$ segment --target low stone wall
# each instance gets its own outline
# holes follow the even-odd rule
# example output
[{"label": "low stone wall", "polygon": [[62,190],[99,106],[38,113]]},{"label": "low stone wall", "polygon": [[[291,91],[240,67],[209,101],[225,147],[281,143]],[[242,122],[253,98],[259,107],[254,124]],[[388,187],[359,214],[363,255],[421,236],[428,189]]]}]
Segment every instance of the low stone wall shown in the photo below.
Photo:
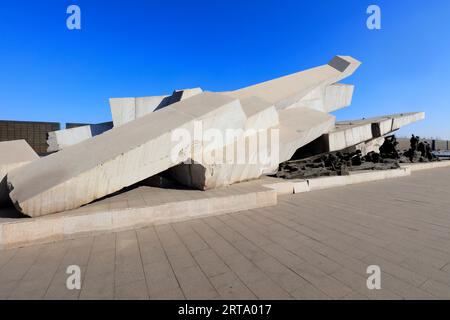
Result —
[{"label": "low stone wall", "polygon": [[[171,197],[161,201],[156,200],[157,197],[162,198],[162,194],[151,199],[147,199],[148,205],[143,202],[137,203],[138,199],[133,196],[113,202],[103,204],[101,201],[92,206],[83,207],[79,209],[42,217],[32,218],[7,219],[2,223],[0,218],[0,249],[5,249],[72,238],[104,232],[109,232],[144,227],[149,225],[167,223],[205,216],[222,214],[276,205],[277,201],[277,193],[271,189],[261,187],[258,183],[250,182],[248,186],[244,183],[238,186],[212,192],[192,191],[196,195],[186,196],[186,190],[171,190]],[[160,188],[159,193],[164,192]],[[133,205],[134,200],[137,204]]]},{"label": "low stone wall", "polygon": [[402,164],[400,169],[372,171],[362,171],[350,172],[350,174],[346,176],[340,176],[322,177],[302,180],[298,179],[292,179],[292,180],[272,178],[266,179],[265,186],[274,190],[280,195],[300,193],[331,188],[348,185],[395,178],[409,176],[412,172],[436,168],[450,167],[450,161],[441,161],[437,162],[407,164]]}]

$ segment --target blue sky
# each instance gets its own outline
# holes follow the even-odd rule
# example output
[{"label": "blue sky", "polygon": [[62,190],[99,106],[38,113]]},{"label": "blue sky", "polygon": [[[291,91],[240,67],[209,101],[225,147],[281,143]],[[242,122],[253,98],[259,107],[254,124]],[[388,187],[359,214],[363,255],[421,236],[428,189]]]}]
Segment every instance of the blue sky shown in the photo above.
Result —
[{"label": "blue sky", "polygon": [[[402,129],[401,136],[413,132],[421,136],[450,138],[450,0],[419,1],[397,0],[314,0],[303,1],[235,0],[146,1],[78,0],[41,0],[37,1],[2,1],[0,15],[0,119],[69,122],[101,122],[110,120],[108,97],[116,97],[170,94],[174,89],[199,86],[206,90],[219,91],[235,89],[326,63],[336,54],[351,55],[364,62],[356,74],[343,82],[356,84],[353,106],[335,113],[340,120],[411,111],[426,111],[427,120]],[[382,12],[382,30],[370,30],[366,28],[366,9],[371,4],[380,5]],[[66,25],[66,9],[71,3],[81,7],[81,30],[67,30]]]}]

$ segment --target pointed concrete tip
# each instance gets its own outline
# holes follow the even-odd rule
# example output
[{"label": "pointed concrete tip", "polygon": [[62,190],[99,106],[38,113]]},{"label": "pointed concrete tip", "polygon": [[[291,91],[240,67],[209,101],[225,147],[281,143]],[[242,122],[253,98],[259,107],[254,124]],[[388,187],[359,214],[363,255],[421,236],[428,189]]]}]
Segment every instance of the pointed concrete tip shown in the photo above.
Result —
[{"label": "pointed concrete tip", "polygon": [[[327,64],[329,65],[342,73],[345,72],[349,72],[353,73],[361,64],[361,62],[357,60],[350,56],[341,56],[337,55]],[[348,68],[351,66],[353,68]]]}]

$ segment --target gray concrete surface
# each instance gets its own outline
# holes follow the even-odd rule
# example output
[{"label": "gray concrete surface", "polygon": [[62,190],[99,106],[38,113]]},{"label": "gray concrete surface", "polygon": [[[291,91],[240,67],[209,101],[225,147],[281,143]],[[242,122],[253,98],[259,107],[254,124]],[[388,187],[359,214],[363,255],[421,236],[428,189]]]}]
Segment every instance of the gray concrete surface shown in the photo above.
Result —
[{"label": "gray concrete surface", "polygon": [[[278,206],[193,220],[30,247],[0,251],[0,299],[216,299],[450,299],[450,199],[447,194],[450,187],[450,171],[447,167],[417,172],[412,176],[293,195],[279,196]],[[82,290],[67,290],[65,283],[67,278],[66,267],[75,264],[81,266]],[[381,290],[368,290],[366,268],[370,265],[379,265],[381,269]]]},{"label": "gray concrete surface", "polygon": [[77,209],[63,212],[44,217],[26,218],[13,208],[0,209],[0,249],[7,249],[74,238],[106,232],[120,231],[138,228],[156,224],[161,224],[212,215],[222,214],[270,206],[277,204],[277,191],[261,186],[264,182],[260,180],[254,180],[233,185],[228,187],[204,191],[194,190],[181,187],[169,189],[145,186],[141,186],[95,202]]}]

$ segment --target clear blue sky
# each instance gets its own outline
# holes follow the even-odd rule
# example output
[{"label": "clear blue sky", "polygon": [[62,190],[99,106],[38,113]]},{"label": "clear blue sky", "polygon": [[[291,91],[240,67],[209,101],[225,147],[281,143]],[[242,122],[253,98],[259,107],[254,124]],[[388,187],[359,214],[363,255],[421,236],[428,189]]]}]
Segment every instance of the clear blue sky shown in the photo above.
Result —
[{"label": "clear blue sky", "polygon": [[[175,89],[199,86],[206,90],[217,91],[235,89],[325,63],[336,54],[351,55],[364,62],[357,73],[345,81],[357,85],[352,106],[335,114],[340,120],[411,111],[426,111],[428,120],[401,130],[402,136],[413,132],[421,136],[430,136],[450,139],[450,0],[415,1],[399,0],[308,0],[284,1],[252,0],[128,1],[96,0],[41,0],[37,1],[2,1],[0,15],[0,119],[70,122],[101,122],[110,120],[108,97],[139,96],[168,94]],[[371,4],[378,4],[382,10],[382,31],[371,31],[366,28],[366,8]],[[82,31],[71,31],[66,28],[66,9],[71,4],[80,5],[82,15]]]}]

